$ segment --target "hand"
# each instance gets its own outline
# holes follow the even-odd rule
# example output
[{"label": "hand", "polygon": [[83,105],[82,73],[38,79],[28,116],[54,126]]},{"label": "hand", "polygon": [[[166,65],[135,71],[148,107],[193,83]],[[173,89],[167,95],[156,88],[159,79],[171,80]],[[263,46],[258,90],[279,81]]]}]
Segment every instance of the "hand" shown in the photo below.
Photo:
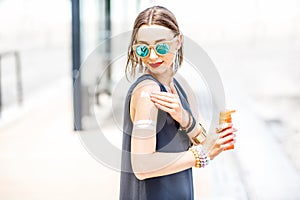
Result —
[{"label": "hand", "polygon": [[162,110],[170,114],[172,118],[178,122],[183,127],[187,126],[189,122],[189,113],[184,109],[183,109],[179,96],[173,83],[173,81],[170,85],[171,92],[152,92],[150,95],[151,100],[155,105],[157,108]]},{"label": "hand", "polygon": [[238,129],[234,128],[232,123],[226,123],[228,124],[224,124],[224,126],[217,132],[218,136],[218,137],[214,142],[214,143],[210,149],[209,152],[210,159],[213,160],[213,159],[227,148],[234,144],[236,140],[235,137],[237,136],[233,133],[237,131],[237,130]]}]

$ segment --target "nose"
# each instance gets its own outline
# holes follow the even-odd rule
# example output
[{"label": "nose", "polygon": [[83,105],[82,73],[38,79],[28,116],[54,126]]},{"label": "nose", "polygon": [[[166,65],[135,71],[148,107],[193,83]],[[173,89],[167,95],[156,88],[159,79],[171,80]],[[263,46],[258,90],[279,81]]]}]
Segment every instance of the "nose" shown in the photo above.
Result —
[{"label": "nose", "polygon": [[150,53],[149,58],[153,60],[157,59],[158,57],[158,56],[153,48],[150,48]]}]

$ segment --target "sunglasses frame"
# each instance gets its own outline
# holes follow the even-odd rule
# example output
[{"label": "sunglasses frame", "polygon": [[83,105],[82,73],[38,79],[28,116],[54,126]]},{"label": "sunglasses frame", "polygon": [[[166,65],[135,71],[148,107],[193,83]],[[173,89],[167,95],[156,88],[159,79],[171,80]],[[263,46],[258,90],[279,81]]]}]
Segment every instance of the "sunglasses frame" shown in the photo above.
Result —
[{"label": "sunglasses frame", "polygon": [[[142,43],[139,44],[139,43],[132,45],[132,47],[136,55],[141,58],[147,58],[150,54],[151,48],[154,49],[155,53],[161,56],[163,56],[169,53],[170,51],[170,47],[173,42],[177,37],[177,33],[173,38],[173,39],[166,41],[157,42],[156,44],[152,44],[150,45]],[[148,49],[149,50],[147,55],[143,57],[137,54],[139,53],[136,52],[136,48],[139,46],[146,46]],[[156,49],[157,45],[159,45],[160,44],[167,44],[169,48],[168,52],[165,54],[160,54]]]}]

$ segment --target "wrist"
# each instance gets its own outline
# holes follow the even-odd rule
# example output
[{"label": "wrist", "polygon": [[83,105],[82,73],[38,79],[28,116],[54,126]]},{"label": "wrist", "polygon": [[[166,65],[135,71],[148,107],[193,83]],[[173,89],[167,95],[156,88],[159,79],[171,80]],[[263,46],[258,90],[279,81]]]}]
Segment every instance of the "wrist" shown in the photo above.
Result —
[{"label": "wrist", "polygon": [[197,126],[197,129],[196,134],[193,135],[192,138],[193,141],[196,145],[201,144],[206,140],[207,135],[206,131],[200,122]]},{"label": "wrist", "polygon": [[197,162],[196,160],[198,159],[195,157],[195,152],[191,150],[193,149],[191,148],[189,148],[187,152],[189,155],[189,162],[190,160],[189,164],[190,162],[189,166],[191,167],[195,167]]},{"label": "wrist", "polygon": [[181,123],[180,124],[182,129],[188,129],[191,123],[191,116],[185,109],[184,111]]},{"label": "wrist", "polygon": [[195,148],[194,149],[193,147],[188,150],[191,152],[192,152],[194,158],[193,167],[198,168],[200,168],[200,160],[199,155]]},{"label": "wrist", "polygon": [[196,123],[196,121],[194,117],[190,114],[189,113],[190,122],[189,122],[187,127],[184,127],[180,126],[179,128],[179,132],[183,134],[188,134],[194,130]]}]

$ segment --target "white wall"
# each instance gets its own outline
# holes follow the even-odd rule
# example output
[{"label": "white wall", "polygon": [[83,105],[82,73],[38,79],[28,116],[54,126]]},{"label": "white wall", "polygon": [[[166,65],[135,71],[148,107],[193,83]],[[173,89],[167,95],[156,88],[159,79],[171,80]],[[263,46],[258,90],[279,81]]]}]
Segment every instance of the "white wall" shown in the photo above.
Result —
[{"label": "white wall", "polygon": [[38,47],[50,47],[57,46],[61,47],[62,45],[66,46],[70,40],[70,30],[71,12],[70,1],[66,0],[54,0],[50,1],[46,0],[2,0],[0,3],[0,49],[26,49]]},{"label": "white wall", "polygon": [[[224,42],[237,43],[244,42],[248,43],[265,41],[282,40],[299,40],[300,34],[300,1],[294,0],[214,0],[210,1],[196,0],[186,0],[182,1],[166,0],[162,0],[150,1],[142,0],[140,11],[152,5],[161,5],[166,7],[174,13],[184,34],[188,35],[192,38],[196,38],[205,43],[220,43]],[[127,22],[135,19],[131,17],[123,18],[123,22]],[[115,2],[122,2],[120,1],[112,1]],[[125,8],[121,6],[120,9]]]}]

